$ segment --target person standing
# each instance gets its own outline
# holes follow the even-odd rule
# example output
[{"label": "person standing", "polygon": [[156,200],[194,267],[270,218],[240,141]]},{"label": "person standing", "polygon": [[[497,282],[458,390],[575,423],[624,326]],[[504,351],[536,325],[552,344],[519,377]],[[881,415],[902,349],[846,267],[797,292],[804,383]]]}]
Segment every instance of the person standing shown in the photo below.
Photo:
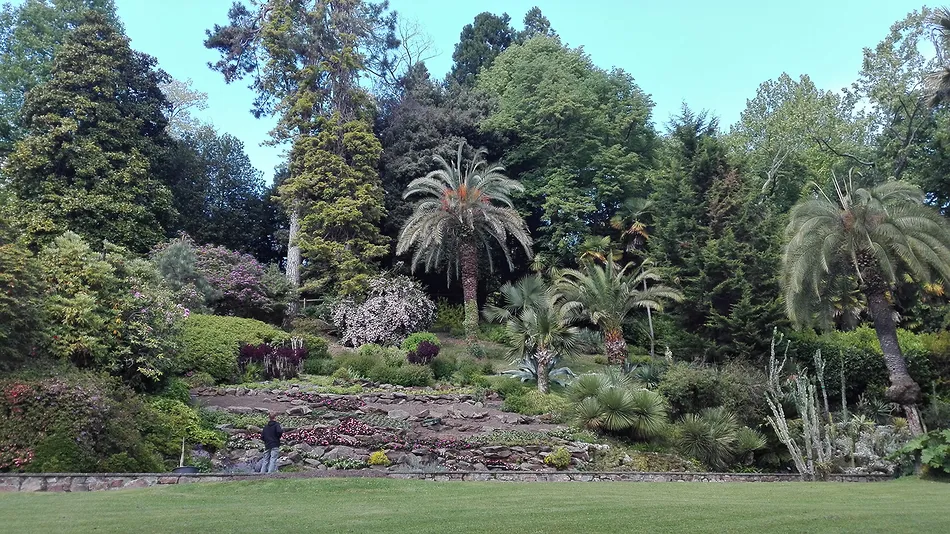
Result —
[{"label": "person standing", "polygon": [[264,456],[261,465],[260,473],[272,473],[277,471],[277,460],[279,455],[280,441],[283,431],[282,427],[276,420],[277,413],[272,411],[269,414],[269,421],[262,431],[262,437],[265,448]]}]

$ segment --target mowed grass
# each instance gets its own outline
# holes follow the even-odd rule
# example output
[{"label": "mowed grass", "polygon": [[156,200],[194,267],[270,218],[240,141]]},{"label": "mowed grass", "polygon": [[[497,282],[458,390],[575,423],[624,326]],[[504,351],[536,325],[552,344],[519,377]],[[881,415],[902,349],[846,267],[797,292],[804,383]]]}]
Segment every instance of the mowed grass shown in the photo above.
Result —
[{"label": "mowed grass", "polygon": [[198,484],[105,492],[62,494],[0,494],[0,530],[13,533],[136,532],[314,532],[386,534],[391,533],[488,533],[771,532],[917,532],[950,532],[950,484],[907,479],[882,483],[473,483],[408,481],[380,479],[302,479]]}]

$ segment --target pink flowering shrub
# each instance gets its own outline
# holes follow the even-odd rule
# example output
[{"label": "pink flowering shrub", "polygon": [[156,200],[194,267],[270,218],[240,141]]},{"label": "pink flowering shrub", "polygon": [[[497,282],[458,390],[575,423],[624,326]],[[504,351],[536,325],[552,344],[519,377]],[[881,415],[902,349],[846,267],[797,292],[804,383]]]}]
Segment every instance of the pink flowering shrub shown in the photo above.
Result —
[{"label": "pink flowering shrub", "polygon": [[152,252],[152,259],[179,300],[184,306],[212,312],[216,314],[262,319],[281,314],[288,298],[289,288],[276,266],[266,267],[249,254],[234,251],[222,246],[208,245],[198,246],[186,235],[157,246]]},{"label": "pink flowering shrub", "polygon": [[353,346],[359,346],[369,343],[385,345],[399,345],[409,334],[426,329],[432,322],[436,306],[427,296],[416,282],[404,276],[379,276],[370,280],[367,295],[361,302],[346,298],[334,306],[331,313],[333,324],[338,329],[342,343]]}]

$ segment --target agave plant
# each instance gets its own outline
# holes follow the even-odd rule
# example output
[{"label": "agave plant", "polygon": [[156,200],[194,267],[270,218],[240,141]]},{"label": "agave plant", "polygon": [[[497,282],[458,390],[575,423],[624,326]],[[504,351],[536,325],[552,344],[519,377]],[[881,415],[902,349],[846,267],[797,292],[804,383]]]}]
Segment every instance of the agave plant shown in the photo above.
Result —
[{"label": "agave plant", "polygon": [[[561,358],[555,356],[547,361],[545,368],[546,372],[542,379],[546,378],[548,382],[564,387],[568,386],[577,375],[566,366],[558,367]],[[519,368],[502,373],[518,379],[522,382],[538,382],[538,361],[533,357],[527,357],[519,361],[513,363],[519,363]],[[542,391],[544,394],[548,391]]]}]

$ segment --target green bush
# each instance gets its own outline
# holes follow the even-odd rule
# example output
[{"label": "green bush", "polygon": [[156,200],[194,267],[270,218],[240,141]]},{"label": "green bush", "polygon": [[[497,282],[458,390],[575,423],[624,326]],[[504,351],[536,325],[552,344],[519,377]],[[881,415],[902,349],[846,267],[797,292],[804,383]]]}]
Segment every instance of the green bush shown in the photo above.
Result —
[{"label": "green bush", "polygon": [[197,372],[190,372],[181,378],[186,382],[189,387],[193,388],[213,386],[215,383],[215,379],[208,373],[199,371]]},{"label": "green bush", "polygon": [[331,358],[308,358],[303,362],[303,371],[305,374],[316,375],[331,375],[337,370],[339,362]]},{"label": "green bush", "polygon": [[406,352],[415,352],[422,341],[427,341],[441,348],[441,343],[439,339],[435,334],[428,332],[415,332],[417,333],[410,334],[402,343],[400,348]]},{"label": "green bush", "polygon": [[485,323],[480,325],[479,338],[483,340],[505,345],[509,343],[510,337],[507,328],[503,325],[495,323]]},{"label": "green bush", "polygon": [[494,389],[503,399],[507,399],[510,396],[520,396],[533,389],[534,389],[518,380],[506,377],[499,379],[495,379]]},{"label": "green bush", "polygon": [[524,415],[534,415],[551,414],[561,418],[569,407],[569,402],[564,397],[554,394],[543,394],[535,389],[531,389],[520,394],[506,396],[503,403],[502,410],[509,412],[518,413]]},{"label": "green bush", "polygon": [[678,363],[669,367],[659,383],[658,390],[669,402],[671,417],[677,418],[689,413],[697,413],[706,408],[723,406],[733,413],[740,415],[743,421],[752,424],[758,424],[765,415],[764,387],[766,380],[762,371],[735,363],[712,367],[705,367]]},{"label": "green bush", "polygon": [[302,334],[298,332],[293,332],[291,336],[297,337],[303,340],[304,345],[307,350],[307,359],[325,359],[330,358],[329,347],[329,342],[325,339],[319,336],[307,334]]},{"label": "green bush", "polygon": [[171,378],[168,382],[161,394],[162,397],[174,399],[184,403],[190,402],[190,388],[189,383],[180,378]]},{"label": "green bush", "polygon": [[458,368],[457,360],[456,357],[450,354],[438,354],[430,363],[435,379],[440,380],[449,380]]},{"label": "green bush", "polygon": [[289,340],[290,334],[257,320],[234,317],[193,314],[184,321],[184,330],[182,336],[184,350],[178,364],[180,372],[190,371],[207,372],[218,382],[232,382],[238,378],[237,356],[240,344],[258,345],[263,343],[278,344]]},{"label": "green bush", "polygon": [[[789,335],[789,356],[814,376],[814,353],[820,349],[825,363],[825,381],[830,397],[840,398],[841,371],[843,366],[847,400],[851,403],[857,402],[859,396],[867,390],[884,390],[889,384],[888,373],[875,331],[871,327],[863,326],[851,331],[843,332],[837,331],[818,336],[812,332],[796,332]],[[920,336],[899,328],[898,339],[907,363],[909,373],[921,385],[925,392],[930,390],[929,385],[939,378],[939,366],[932,366],[930,350],[940,346],[934,337]]]},{"label": "green bush", "polygon": [[389,366],[384,363],[380,363],[370,369],[366,377],[375,382],[408,387],[419,386],[419,387],[432,385],[433,380],[433,374],[431,369],[426,366],[407,364],[400,367],[393,367]]},{"label": "green bush", "polygon": [[544,463],[557,469],[562,470],[570,466],[572,457],[569,451],[564,447],[558,447],[544,459]]},{"label": "green bush", "polygon": [[940,477],[950,477],[950,428],[941,430],[935,430],[911,440],[897,454],[904,458],[920,462],[924,468],[923,475],[932,475]]},{"label": "green bush", "polygon": [[436,306],[436,312],[432,327],[434,331],[451,333],[454,335],[458,332],[463,332],[464,315],[464,307],[460,304],[451,304],[447,299],[439,299]]}]

